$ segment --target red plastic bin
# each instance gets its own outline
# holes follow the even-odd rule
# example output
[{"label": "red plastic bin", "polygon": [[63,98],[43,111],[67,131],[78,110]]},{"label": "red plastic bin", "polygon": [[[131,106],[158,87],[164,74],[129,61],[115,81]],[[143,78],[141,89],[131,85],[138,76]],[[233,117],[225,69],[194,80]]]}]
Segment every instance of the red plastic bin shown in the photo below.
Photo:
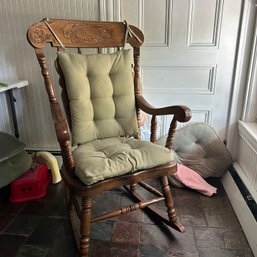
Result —
[{"label": "red plastic bin", "polygon": [[11,193],[9,198],[10,202],[15,203],[16,203],[33,200],[41,198],[45,196],[47,192],[48,186],[50,181],[50,177],[48,173],[48,169],[46,164],[36,164],[35,168],[32,170],[27,171],[26,173],[11,183]]}]

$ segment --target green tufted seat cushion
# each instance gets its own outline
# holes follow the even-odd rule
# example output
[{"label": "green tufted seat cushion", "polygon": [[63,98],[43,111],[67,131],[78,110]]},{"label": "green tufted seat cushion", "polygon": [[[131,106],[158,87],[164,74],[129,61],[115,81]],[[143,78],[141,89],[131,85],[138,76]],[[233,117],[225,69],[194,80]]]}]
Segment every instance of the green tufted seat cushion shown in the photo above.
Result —
[{"label": "green tufted seat cushion", "polygon": [[117,136],[133,136],[138,130],[136,119],[134,91],[132,65],[132,54],[131,50],[122,50],[115,53],[109,54],[94,54],[88,55],[64,52],[58,52],[58,58],[65,80],[67,93],[69,101],[71,116],[71,125],[73,141],[74,145],[84,143],[95,139],[99,139]]},{"label": "green tufted seat cushion", "polygon": [[138,131],[138,127],[136,118],[134,88],[132,66],[132,54],[131,50],[122,50],[115,53],[109,54],[94,54],[88,55],[63,52],[58,52],[58,58],[65,80],[66,88],[70,107],[73,144],[79,145],[73,153],[75,164],[75,172],[82,182],[89,185],[105,179],[122,175],[144,169],[151,168],[174,160],[169,149],[147,142],[136,140],[132,138]]},{"label": "green tufted seat cushion", "polygon": [[78,176],[82,182],[88,185],[105,179],[122,175],[144,169],[150,168],[173,161],[173,157],[170,150],[164,147],[152,143],[131,138],[117,137],[99,140],[95,140],[84,144],[77,147],[73,154],[74,160],[76,164],[75,170],[76,176]]}]

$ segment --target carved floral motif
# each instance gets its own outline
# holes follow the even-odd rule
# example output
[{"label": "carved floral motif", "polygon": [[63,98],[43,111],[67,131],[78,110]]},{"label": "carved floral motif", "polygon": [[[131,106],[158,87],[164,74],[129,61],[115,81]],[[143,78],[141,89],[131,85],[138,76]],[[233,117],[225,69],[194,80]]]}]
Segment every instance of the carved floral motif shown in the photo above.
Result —
[{"label": "carved floral motif", "polygon": [[38,44],[43,44],[48,38],[49,40],[49,35],[45,33],[45,31],[43,29],[37,28],[33,31],[35,32],[32,32],[31,37],[32,35],[33,41],[34,41]]},{"label": "carved floral motif", "polygon": [[[71,24],[73,25],[68,25],[63,31],[63,36],[68,39],[72,42],[84,41],[84,42],[92,44],[107,40],[111,38],[112,36],[112,31],[104,28],[96,27],[92,29],[91,27],[89,31],[89,29],[87,26],[78,24]],[[91,36],[91,34],[93,35],[95,36]]]}]

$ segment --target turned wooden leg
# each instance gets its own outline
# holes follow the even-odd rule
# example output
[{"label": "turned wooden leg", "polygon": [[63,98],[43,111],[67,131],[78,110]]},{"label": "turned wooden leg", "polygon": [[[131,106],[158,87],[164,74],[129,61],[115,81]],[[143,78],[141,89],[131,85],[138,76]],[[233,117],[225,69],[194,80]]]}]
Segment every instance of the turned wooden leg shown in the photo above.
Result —
[{"label": "turned wooden leg", "polygon": [[136,191],[136,183],[130,185],[130,190],[133,195]]},{"label": "turned wooden leg", "polygon": [[65,190],[67,206],[69,217],[69,219],[73,234],[76,245],[79,250],[80,247],[80,222],[78,222],[77,214],[76,209],[76,198],[72,191],[70,191],[67,187]]},{"label": "turned wooden leg", "polygon": [[176,216],[176,212],[174,206],[171,192],[167,176],[165,176],[161,178],[162,191],[165,199],[165,206],[167,207],[167,211],[169,219],[169,220],[172,224],[171,225],[181,232],[184,232],[185,230],[182,224],[180,224],[177,220]]},{"label": "turned wooden leg", "polygon": [[83,197],[82,200],[81,222],[81,229],[80,248],[80,256],[83,257],[88,257],[89,249],[89,243],[90,239],[89,238],[90,230],[91,214],[91,210],[92,202],[91,197]]},{"label": "turned wooden leg", "polygon": [[66,200],[68,203],[68,210],[69,212],[73,212],[75,209],[75,198],[74,194],[66,189]]}]

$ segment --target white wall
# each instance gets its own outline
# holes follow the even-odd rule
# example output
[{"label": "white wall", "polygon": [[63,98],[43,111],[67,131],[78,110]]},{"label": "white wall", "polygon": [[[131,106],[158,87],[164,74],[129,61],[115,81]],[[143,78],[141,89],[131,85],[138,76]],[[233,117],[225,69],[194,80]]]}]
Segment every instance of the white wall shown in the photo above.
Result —
[{"label": "white wall", "polygon": [[[24,1],[16,0],[0,0],[0,33],[1,37],[0,52],[0,81],[5,80],[11,80],[24,79],[29,81],[29,86],[19,90],[14,90],[14,94],[17,99],[16,107],[20,133],[20,139],[27,143],[28,147],[39,147],[56,148],[58,147],[53,128],[43,81],[33,48],[29,45],[26,39],[26,32],[29,26],[47,16],[50,18],[67,18],[95,20],[99,19],[99,0],[93,0],[88,1],[82,0],[54,0],[49,1],[35,0],[28,0]],[[0,130],[13,133],[12,123],[10,119],[10,112],[7,107],[5,92],[0,95]]]}]

